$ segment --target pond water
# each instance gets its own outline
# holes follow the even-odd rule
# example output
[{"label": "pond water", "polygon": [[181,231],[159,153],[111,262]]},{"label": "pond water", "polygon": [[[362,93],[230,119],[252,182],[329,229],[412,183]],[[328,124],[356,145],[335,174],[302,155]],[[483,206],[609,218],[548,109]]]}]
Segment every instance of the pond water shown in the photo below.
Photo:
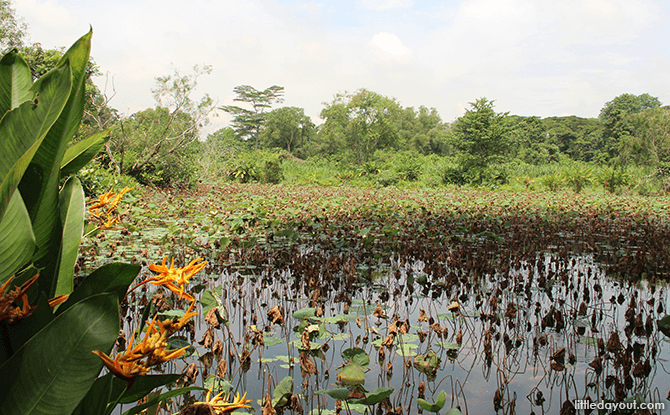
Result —
[{"label": "pond water", "polygon": [[[278,267],[269,256],[265,266],[231,258],[229,263],[238,263],[202,278],[200,301],[206,306],[214,298],[228,323],[209,330],[203,319],[198,320],[191,337],[204,342],[191,357],[180,363],[177,372],[193,361],[199,369],[196,384],[207,384],[247,393],[258,414],[262,409],[262,399],[289,375],[294,383],[292,391],[306,414],[333,414],[339,403],[325,391],[342,388],[342,383],[359,383],[367,391],[394,389],[388,399],[374,407],[374,413],[418,413],[417,397],[433,403],[442,390],[448,396],[442,413],[455,406],[467,414],[574,413],[574,401],[588,399],[598,402],[618,402],[629,401],[670,403],[666,398],[670,390],[670,346],[668,338],[658,330],[656,322],[665,315],[670,304],[666,285],[622,282],[607,277],[603,267],[590,255],[576,255],[563,258],[551,253],[539,253],[534,260],[512,261],[504,271],[480,275],[449,264],[395,255],[370,259],[365,265],[350,260],[347,255],[329,256],[317,250],[304,248],[291,259],[291,266]],[[351,348],[362,349],[370,358],[362,380],[337,379],[347,361],[341,354]],[[336,261],[337,278],[349,277],[360,282],[343,285],[328,283],[333,277],[305,270],[306,264],[326,261]],[[342,403],[343,413],[370,412],[373,406]],[[284,322],[276,325],[270,312],[276,306]],[[134,330],[135,320],[126,323],[126,333]],[[422,357],[433,362],[421,369]],[[310,351],[301,336],[308,333]]]}]

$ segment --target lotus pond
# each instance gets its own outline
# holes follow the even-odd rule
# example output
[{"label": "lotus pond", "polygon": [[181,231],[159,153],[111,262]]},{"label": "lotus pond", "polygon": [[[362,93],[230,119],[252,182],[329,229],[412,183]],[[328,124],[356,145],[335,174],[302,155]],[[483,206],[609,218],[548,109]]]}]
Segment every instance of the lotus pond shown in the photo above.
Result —
[{"label": "lotus pond", "polygon": [[[575,413],[574,400],[665,403],[670,396],[670,325],[667,281],[670,277],[670,199],[565,193],[513,193],[474,191],[360,189],[246,185],[234,185],[183,193],[134,192],[124,214],[125,230],[107,231],[88,238],[82,245],[77,269],[81,276],[105,262],[134,261],[144,266],[140,278],[150,275],[148,265],[169,256],[182,264],[202,256],[209,265],[194,278],[191,291],[197,293],[202,314],[180,336],[171,338],[175,348],[192,345],[185,358],[160,368],[166,373],[184,374],[176,383],[188,383],[224,391],[247,392],[256,413],[355,413],[400,414],[437,412],[450,414]],[[126,320],[116,348],[122,350],[144,317],[157,313],[168,318],[183,316],[185,303],[170,292],[145,286],[122,305]],[[197,392],[157,409],[176,414],[184,404],[202,398]]]}]

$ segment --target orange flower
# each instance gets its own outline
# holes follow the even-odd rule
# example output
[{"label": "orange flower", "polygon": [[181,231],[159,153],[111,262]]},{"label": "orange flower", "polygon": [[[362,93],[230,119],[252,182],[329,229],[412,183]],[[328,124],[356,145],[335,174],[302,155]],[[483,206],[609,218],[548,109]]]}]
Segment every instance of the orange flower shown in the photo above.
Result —
[{"label": "orange flower", "polygon": [[252,401],[246,399],[246,391],[241,399],[238,393],[232,402],[227,402],[227,395],[223,392],[219,393],[211,400],[209,400],[212,390],[211,388],[206,395],[206,402],[196,402],[194,405],[204,404],[210,406],[215,414],[221,414],[236,411],[234,410],[245,408],[252,408],[246,404]]},{"label": "orange flower", "polygon": [[[7,292],[9,286],[14,278],[14,276],[10,277],[0,288],[0,321],[7,320],[9,324],[27,317],[33,312],[37,305],[33,306],[30,305],[27,294],[28,289],[37,281],[39,275],[35,275],[23,284],[15,288],[13,291]],[[62,295],[49,301],[49,306],[53,307],[62,303],[68,298],[68,295]],[[18,300],[22,300],[22,306],[18,305]]]},{"label": "orange flower", "polygon": [[187,300],[192,302],[195,299],[185,291],[185,286],[191,277],[203,269],[207,264],[202,258],[198,258],[190,262],[186,267],[180,268],[174,268],[174,257],[169,267],[166,265],[167,257],[164,257],[161,265],[153,264],[149,264],[149,269],[160,274],[149,278],[138,284],[135,288],[138,286],[148,282],[154,285],[159,285],[163,286]]},{"label": "orange flower", "polygon": [[120,218],[118,214],[115,210],[123,195],[132,189],[125,186],[118,194],[110,190],[110,191],[99,196],[99,198],[89,202],[90,205],[89,210],[93,218],[99,222],[98,229],[106,230],[117,229],[123,229],[115,226],[115,225],[120,223]]},{"label": "orange flower", "polygon": [[[113,359],[107,355],[97,350],[92,352],[100,357],[105,365],[113,374],[129,383],[134,381],[137,376],[142,376],[146,375],[151,367],[183,356],[188,346],[175,350],[166,350],[168,344],[167,340],[173,332],[166,331],[159,321],[158,324],[159,328],[156,327],[156,317],[149,324],[146,332],[142,341],[130,349],[124,354],[119,354]],[[135,334],[133,334],[129,343],[132,346],[134,342]],[[182,318],[190,318],[194,313],[188,313]]]},{"label": "orange flower", "polygon": [[99,198],[91,201],[88,203],[93,204],[89,207],[89,211],[94,215],[99,216],[99,210],[105,208],[105,212],[108,216],[115,209],[123,195],[133,189],[126,187],[124,187],[118,194],[110,189],[110,191],[99,196]]},{"label": "orange flower", "polygon": [[177,320],[167,320],[163,322],[158,322],[161,333],[166,332],[168,333],[168,336],[180,330],[188,321],[192,317],[200,313],[195,312],[191,312],[195,304],[195,301],[192,301],[184,316]]},{"label": "orange flower", "polygon": [[127,382],[132,382],[138,376],[145,376],[148,372],[148,368],[140,361],[131,361],[123,358],[127,355],[117,355],[115,359],[113,360],[105,354],[95,349],[93,353],[99,356],[102,360],[104,364],[114,375]]}]

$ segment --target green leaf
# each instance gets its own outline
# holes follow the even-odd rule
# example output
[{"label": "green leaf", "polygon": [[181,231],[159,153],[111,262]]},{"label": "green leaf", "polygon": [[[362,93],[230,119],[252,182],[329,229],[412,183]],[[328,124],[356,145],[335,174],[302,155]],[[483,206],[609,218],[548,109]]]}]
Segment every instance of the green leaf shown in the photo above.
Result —
[{"label": "green leaf", "polygon": [[171,398],[181,395],[190,391],[199,390],[207,390],[201,387],[191,386],[173,390],[172,390],[162,394],[146,403],[132,408],[124,413],[123,415],[134,415],[139,413],[143,410]]},{"label": "green leaf", "polygon": [[452,408],[444,415],[462,415],[462,412],[457,408]]},{"label": "green leaf", "polygon": [[102,361],[91,351],[98,350],[109,353],[118,335],[119,329],[119,305],[115,294],[100,294],[86,299],[76,304],[55,319],[23,345],[11,358],[0,367],[0,376],[4,384],[0,392],[0,405],[5,415],[50,414],[58,414],[71,413],[87,394],[102,366]]},{"label": "green leaf", "polygon": [[82,168],[100,152],[110,138],[109,133],[111,128],[97,133],[83,140],[68,148],[65,153],[61,162],[61,178],[77,172]]},{"label": "green leaf", "polygon": [[365,369],[361,366],[356,364],[350,363],[343,367],[338,375],[338,379],[342,384],[346,386],[363,384],[365,380]]},{"label": "green leaf", "polygon": [[414,349],[418,348],[418,346],[414,344],[400,344],[402,345],[398,345],[397,352],[400,355],[406,357],[411,357],[416,355],[417,354],[415,350]]},{"label": "green leaf", "polygon": [[30,261],[35,250],[36,246],[29,215],[23,202],[20,192],[14,192],[9,204],[5,215],[0,222],[0,284],[15,273],[22,266]]},{"label": "green leaf", "polygon": [[57,314],[60,314],[76,303],[86,298],[99,293],[107,292],[116,294],[120,303],[125,298],[128,288],[137,276],[141,269],[141,265],[137,264],[115,263],[109,263],[100,267],[87,276],[83,281],[71,295],[66,302],[59,307]]},{"label": "green leaf", "polygon": [[66,65],[60,65],[49,72],[41,78],[39,84],[32,86],[38,97],[36,102],[24,102],[18,107],[6,113],[0,120],[0,155],[0,207],[0,219],[4,214],[10,199],[16,189],[31,161],[50,129],[61,113],[67,101],[72,84],[70,67]]},{"label": "green leaf", "polygon": [[295,311],[292,316],[296,319],[306,319],[312,317],[314,317],[316,313],[316,309],[314,308],[303,308],[303,309]]},{"label": "green leaf", "polygon": [[97,379],[85,397],[80,403],[73,415],[97,415],[104,414],[107,405],[110,399],[112,388],[112,382],[115,378],[110,372],[108,374]]},{"label": "green leaf", "polygon": [[[154,375],[138,376],[128,390],[124,394],[118,403],[122,404],[135,402],[142,398],[155,389],[172,383],[179,379],[182,376],[179,374],[163,374],[159,375]],[[128,383],[116,377],[113,377],[112,391],[111,396],[114,400],[120,396],[124,391]]]},{"label": "green leaf", "polygon": [[355,399],[351,399],[350,402],[355,404],[374,405],[382,401],[388,397],[393,393],[394,389],[393,387],[386,387],[384,388],[379,388],[375,390],[365,393],[365,398]]},{"label": "green leaf", "polygon": [[195,352],[195,348],[191,344],[186,337],[182,336],[173,336],[168,339],[168,345],[167,350],[175,350],[183,348],[188,347],[185,351],[184,357],[189,357]]},{"label": "green leaf", "polygon": [[438,396],[434,404],[431,404],[425,400],[420,398],[417,399],[417,404],[422,408],[427,411],[432,412],[439,412],[444,406],[446,402],[447,396],[446,391],[441,391]]},{"label": "green leaf", "polygon": [[[79,127],[84,107],[86,71],[89,59],[90,43],[92,34],[90,31],[69,48],[58,64],[68,64],[71,69],[72,85],[68,100],[58,118],[51,127],[32,160],[19,185],[32,220],[37,246],[35,261],[41,269],[40,288],[45,290],[49,296],[54,296],[56,288],[59,254],[54,245],[60,247],[60,241],[53,236],[60,226],[58,220],[58,189],[61,178],[60,173],[61,163],[67,146]],[[42,81],[41,77],[34,85],[39,85]]]},{"label": "green leaf", "polygon": [[32,86],[32,75],[29,67],[24,58],[14,50],[6,53],[0,61],[0,118],[8,111],[17,107],[24,102],[33,99],[34,93],[30,90]]},{"label": "green leaf", "polygon": [[[345,400],[346,400],[351,392],[348,388],[336,388],[334,389],[326,390],[324,391],[323,392],[336,399]],[[322,392],[321,390],[317,392]]]},{"label": "green leaf", "polygon": [[288,400],[293,391],[294,382],[292,376],[286,376],[277,386],[273,392],[273,408],[279,408],[284,407],[288,402]]},{"label": "green leaf", "polygon": [[203,292],[200,302],[202,307],[202,315],[206,317],[211,309],[217,308],[221,317],[226,318],[225,310],[218,294],[212,290],[208,289]]},{"label": "green leaf", "polygon": [[72,177],[66,181],[61,191],[59,199],[62,228],[61,257],[59,263],[59,268],[56,289],[54,296],[58,296],[64,294],[71,294],[74,288],[73,283],[74,268],[78,255],[78,250],[83,235],[84,223],[85,199],[83,188],[78,178]]},{"label": "green leaf", "polygon": [[437,355],[433,350],[429,350],[425,355],[417,355],[414,359],[414,367],[420,371],[430,376],[436,373],[440,366],[440,359]]},{"label": "green leaf", "polygon": [[444,349],[456,350],[460,349],[461,345],[457,344],[458,343],[446,342],[437,342],[436,344],[441,347],[446,348]]},{"label": "green leaf", "polygon": [[364,368],[368,367],[370,363],[370,359],[367,353],[363,349],[356,347],[352,347],[354,348],[349,348],[345,350],[341,353],[342,357],[347,360]]}]

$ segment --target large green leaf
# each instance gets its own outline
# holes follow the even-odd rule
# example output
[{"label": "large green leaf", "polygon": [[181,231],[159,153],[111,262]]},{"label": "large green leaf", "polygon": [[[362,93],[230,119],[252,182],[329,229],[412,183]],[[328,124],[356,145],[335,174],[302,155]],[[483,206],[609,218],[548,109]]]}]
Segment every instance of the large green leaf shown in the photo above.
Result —
[{"label": "large green leaf", "polygon": [[106,293],[90,297],[76,304],[55,319],[23,345],[11,358],[0,367],[0,377],[3,381],[3,386],[0,390],[0,406],[4,415],[54,414],[69,414],[76,408],[81,400],[86,396],[102,366],[102,361],[91,351],[96,350],[109,353],[118,335],[119,327],[118,301],[116,294]]},{"label": "large green leaf", "polygon": [[131,386],[126,391],[127,382],[115,377],[114,377],[111,397],[115,400],[123,393],[122,399],[119,399],[118,403],[122,404],[135,402],[142,398],[155,389],[173,382],[179,379],[182,375],[178,374],[162,374],[160,375],[149,375],[137,377]]},{"label": "large green leaf", "polygon": [[124,415],[134,415],[139,413],[143,410],[166,400],[183,394],[190,391],[199,390],[206,390],[205,388],[193,386],[172,390],[164,393],[157,397],[144,404],[135,407],[125,412]]},{"label": "large green leaf", "polygon": [[13,49],[5,55],[0,61],[0,118],[8,111],[17,107],[24,102],[30,100],[34,97],[34,93],[30,90],[32,86],[32,77],[30,69],[25,60]]},{"label": "large green leaf", "polygon": [[29,216],[20,193],[15,191],[7,208],[6,213],[0,222],[0,284],[15,273],[20,267],[30,261],[36,247]]},{"label": "large green leaf", "polygon": [[72,85],[70,68],[68,64],[63,64],[55,68],[41,78],[39,83],[32,86],[37,94],[37,100],[25,102],[5,114],[0,121],[0,178],[0,219],[2,218],[11,197],[34,156],[52,126],[60,115],[68,99]]},{"label": "large green leaf", "polygon": [[108,374],[97,379],[85,397],[80,403],[72,415],[97,415],[104,414],[111,395],[112,386],[112,382],[115,378],[110,372]]},{"label": "large green leaf", "polygon": [[61,314],[70,307],[83,299],[102,292],[115,293],[120,303],[125,298],[129,285],[135,280],[141,269],[141,265],[137,264],[115,263],[109,263],[100,267],[87,276],[83,281],[70,296],[66,302],[59,307],[57,314]]},{"label": "large green leaf", "polygon": [[97,133],[75,144],[67,149],[61,162],[61,177],[78,172],[83,167],[99,153],[109,139],[109,138],[111,128]]},{"label": "large green leaf", "polygon": [[[61,179],[60,175],[61,163],[69,142],[74,136],[80,124],[84,106],[86,68],[88,64],[92,32],[89,32],[72,45],[60,62],[69,62],[72,73],[72,89],[67,102],[60,115],[49,131],[33,158],[29,167],[19,185],[32,220],[37,246],[35,257],[36,264],[42,269],[40,285],[49,295],[55,295],[59,256],[52,245],[61,246],[57,236],[60,225],[58,219],[58,186]],[[40,84],[41,79],[35,83]]]},{"label": "large green leaf", "polygon": [[72,293],[73,289],[73,282],[74,268],[78,255],[78,249],[83,235],[84,223],[85,199],[83,188],[78,178],[72,176],[65,184],[60,193],[59,205],[63,232],[62,234],[61,257],[59,263],[59,269],[55,296]]}]

